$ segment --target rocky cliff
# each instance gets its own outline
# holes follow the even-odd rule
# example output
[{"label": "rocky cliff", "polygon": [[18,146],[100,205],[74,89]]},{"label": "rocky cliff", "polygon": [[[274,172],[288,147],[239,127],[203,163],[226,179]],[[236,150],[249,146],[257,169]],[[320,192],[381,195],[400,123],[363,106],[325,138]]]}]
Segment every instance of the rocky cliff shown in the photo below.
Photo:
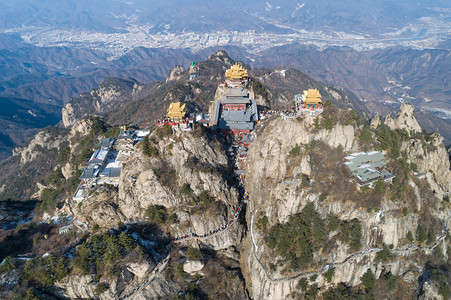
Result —
[{"label": "rocky cliff", "polygon": [[[368,197],[370,192],[360,192],[350,176],[342,171],[343,157],[352,152],[362,151],[365,143],[359,138],[362,126],[336,124],[330,129],[315,129],[312,118],[286,120],[276,119],[266,124],[264,129],[249,149],[246,165],[246,189],[249,193],[250,203],[247,215],[250,233],[245,242],[242,264],[246,266],[246,280],[253,299],[288,299],[300,291],[298,283],[301,279],[315,277],[309,281],[323,292],[335,284],[344,283],[349,286],[358,286],[361,282],[361,277],[370,268],[377,279],[388,272],[399,277],[406,284],[415,284],[411,277],[420,277],[425,267],[418,260],[418,253],[430,256],[434,249],[448,258],[446,232],[450,225],[451,216],[448,203],[442,200],[449,195],[451,179],[448,157],[438,134],[432,135],[427,143],[414,132],[420,131],[410,105],[404,105],[394,120],[389,120],[399,129],[411,132],[400,148],[405,151],[408,161],[418,165],[417,173],[412,173],[404,178],[409,191],[402,202],[390,200],[390,185],[378,196]],[[327,244],[318,248],[309,267],[287,271],[287,260],[268,247],[268,231],[261,228],[260,220],[266,219],[268,228],[288,222],[291,217],[305,208],[310,202],[325,223],[329,215],[338,216],[340,222],[360,221],[361,227],[361,247],[354,249],[339,240],[333,241],[338,232],[333,230],[328,233]],[[434,236],[427,245],[419,245],[406,238],[422,226],[429,226],[430,234]],[[390,260],[382,261],[377,258],[384,245],[392,245]],[[329,282],[324,275],[329,268],[334,268],[334,276]],[[426,214],[435,225],[426,225],[421,214]],[[385,152],[389,164],[392,159],[389,153]]]},{"label": "rocky cliff", "polygon": [[111,109],[114,104],[123,101],[130,101],[136,99],[142,90],[143,85],[132,79],[125,80],[111,77],[106,79],[95,89],[91,90],[91,92],[82,94],[79,98],[75,98],[65,104],[62,109],[62,120],[65,127],[70,127],[85,114],[102,114]]}]

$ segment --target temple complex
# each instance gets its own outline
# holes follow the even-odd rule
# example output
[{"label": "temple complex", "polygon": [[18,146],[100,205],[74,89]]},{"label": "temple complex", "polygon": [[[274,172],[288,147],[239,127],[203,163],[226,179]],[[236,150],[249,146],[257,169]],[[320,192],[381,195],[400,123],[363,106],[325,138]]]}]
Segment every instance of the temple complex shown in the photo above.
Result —
[{"label": "temple complex", "polygon": [[218,129],[225,134],[230,134],[234,135],[243,134],[249,134],[253,129],[256,121],[258,121],[258,113],[256,101],[251,99],[248,91],[246,87],[247,83],[248,74],[246,69],[236,63],[229,69],[225,72],[226,81],[226,85],[219,87],[224,89],[224,91],[220,99],[216,100],[210,117],[210,126]]},{"label": "temple complex", "polygon": [[303,94],[297,94],[295,97],[296,108],[296,112],[297,116],[306,115],[315,116],[323,112],[323,105],[320,92],[316,89],[307,89],[309,90],[304,90]]}]

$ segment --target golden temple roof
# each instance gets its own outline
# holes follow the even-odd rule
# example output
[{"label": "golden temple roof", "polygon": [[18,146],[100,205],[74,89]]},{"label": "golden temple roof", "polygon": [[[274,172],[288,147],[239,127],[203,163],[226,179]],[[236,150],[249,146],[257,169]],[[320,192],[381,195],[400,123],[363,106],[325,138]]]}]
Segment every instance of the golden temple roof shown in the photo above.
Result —
[{"label": "golden temple roof", "polygon": [[183,104],[180,102],[174,102],[176,103],[171,103],[167,111],[167,115],[166,116],[172,119],[173,118],[175,117],[182,118],[186,115],[186,105],[184,102]]},{"label": "golden temple roof", "polygon": [[303,96],[304,100],[304,103],[307,104],[320,104],[322,103],[321,96],[318,90],[316,89],[309,89],[305,91],[304,92]]},{"label": "golden temple roof", "polygon": [[234,81],[244,80],[248,77],[248,73],[246,69],[244,69],[241,65],[235,64],[234,63],[231,68],[226,71],[225,76],[228,79]]}]

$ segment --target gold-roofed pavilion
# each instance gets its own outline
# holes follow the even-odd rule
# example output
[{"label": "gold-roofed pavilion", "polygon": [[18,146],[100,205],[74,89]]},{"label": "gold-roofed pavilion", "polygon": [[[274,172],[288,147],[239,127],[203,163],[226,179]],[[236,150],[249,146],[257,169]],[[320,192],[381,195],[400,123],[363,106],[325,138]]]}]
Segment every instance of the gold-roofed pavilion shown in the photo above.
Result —
[{"label": "gold-roofed pavilion", "polygon": [[303,95],[304,105],[307,107],[315,107],[322,104],[322,102],[321,95],[317,89],[308,89],[306,92],[305,90]]},{"label": "gold-roofed pavilion", "polygon": [[226,71],[225,76],[228,80],[235,81],[240,81],[244,80],[248,77],[248,73],[246,69],[244,69],[241,65],[237,64],[235,64],[231,66],[231,68]]},{"label": "gold-roofed pavilion", "polygon": [[167,116],[171,121],[175,122],[179,122],[183,120],[183,119],[186,115],[186,105],[184,102],[183,104],[180,102],[174,102],[172,103],[171,103],[167,111],[166,117]]}]

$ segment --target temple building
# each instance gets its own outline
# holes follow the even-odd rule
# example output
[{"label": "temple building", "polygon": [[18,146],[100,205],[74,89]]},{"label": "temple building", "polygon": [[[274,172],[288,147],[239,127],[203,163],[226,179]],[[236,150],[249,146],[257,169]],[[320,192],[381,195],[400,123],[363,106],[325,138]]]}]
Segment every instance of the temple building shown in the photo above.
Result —
[{"label": "temple building", "polygon": [[247,70],[242,67],[242,66],[238,64],[234,64],[231,68],[226,71],[225,75],[226,79],[227,79],[231,81],[241,81],[247,79],[248,75],[248,74]]},{"label": "temple building", "polygon": [[323,105],[322,104],[321,95],[317,89],[310,89],[306,91],[304,91],[303,96],[303,101],[306,108],[316,108]]},{"label": "temple building", "polygon": [[249,134],[253,129],[256,121],[258,121],[258,113],[256,101],[250,99],[248,90],[243,88],[238,89],[236,88],[227,88],[224,94],[220,100],[215,101],[213,113],[210,118],[210,126],[215,127],[228,135],[230,133],[234,135],[241,134]]},{"label": "temple building", "polygon": [[158,127],[161,127],[167,124],[171,125],[173,130],[176,131],[182,130],[183,131],[188,131],[192,130],[194,120],[194,116],[188,116],[187,111],[186,104],[179,102],[172,102],[167,110],[166,117],[165,119],[159,120],[157,122]]},{"label": "temple building", "polygon": [[307,89],[309,90],[304,90],[303,94],[299,94],[295,95],[296,113],[298,116],[305,115],[315,116],[323,112],[323,105],[320,92],[316,89]]},{"label": "temple building", "polygon": [[225,74],[227,86],[232,87],[245,87],[247,83],[248,78],[248,74],[247,70],[240,65],[238,64],[233,64],[230,69],[227,70]]},{"label": "temple building", "polygon": [[378,151],[353,153],[344,158],[344,164],[347,168],[349,172],[353,175],[357,183],[360,187],[365,186],[373,187],[374,183],[381,178],[385,182],[391,182],[394,177],[389,169],[386,168],[386,164],[385,159],[381,152]]},{"label": "temple building", "polygon": [[186,115],[186,103],[176,102],[175,103],[171,103],[167,111],[166,117],[170,119],[169,120],[174,123],[178,123],[182,122]]}]

